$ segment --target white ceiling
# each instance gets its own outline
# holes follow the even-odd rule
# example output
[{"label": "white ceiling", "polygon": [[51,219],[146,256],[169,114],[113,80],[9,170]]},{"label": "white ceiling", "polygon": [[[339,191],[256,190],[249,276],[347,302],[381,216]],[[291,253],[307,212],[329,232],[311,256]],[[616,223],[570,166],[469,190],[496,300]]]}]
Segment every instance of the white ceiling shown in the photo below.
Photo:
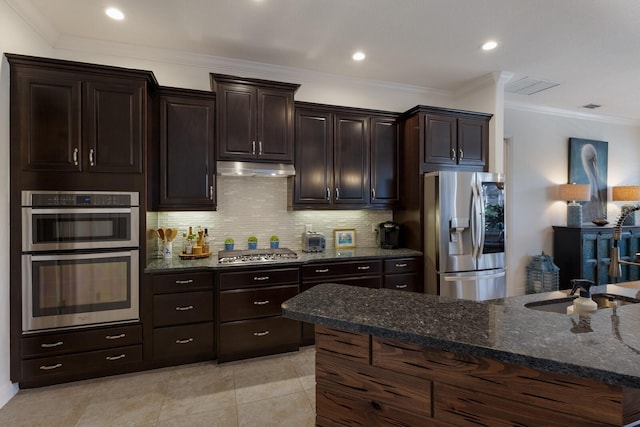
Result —
[{"label": "white ceiling", "polygon": [[[626,0],[128,0],[6,0],[57,48],[73,40],[92,39],[237,59],[393,83],[399,83],[454,93],[477,79],[498,70],[514,73],[513,81],[525,76],[557,82],[560,86],[532,95],[507,94],[507,102],[533,104],[546,108],[640,120],[640,0]],[[108,5],[119,6],[127,16],[123,22],[115,22],[105,17],[103,10]],[[479,47],[488,39],[496,39],[500,45],[493,52],[483,52]],[[365,61],[357,63],[349,58],[357,48],[368,54]],[[580,107],[588,103],[602,104],[601,108],[592,111]]]}]

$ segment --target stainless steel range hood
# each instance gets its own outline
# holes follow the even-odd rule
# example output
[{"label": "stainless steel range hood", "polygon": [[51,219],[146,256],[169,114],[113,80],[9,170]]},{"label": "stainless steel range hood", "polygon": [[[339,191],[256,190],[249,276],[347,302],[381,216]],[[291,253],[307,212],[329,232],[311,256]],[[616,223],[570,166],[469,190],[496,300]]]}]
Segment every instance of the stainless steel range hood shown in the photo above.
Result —
[{"label": "stainless steel range hood", "polygon": [[258,175],[276,177],[285,177],[295,175],[295,169],[292,164],[247,162],[219,161],[217,163],[217,175],[228,176],[253,176]]}]

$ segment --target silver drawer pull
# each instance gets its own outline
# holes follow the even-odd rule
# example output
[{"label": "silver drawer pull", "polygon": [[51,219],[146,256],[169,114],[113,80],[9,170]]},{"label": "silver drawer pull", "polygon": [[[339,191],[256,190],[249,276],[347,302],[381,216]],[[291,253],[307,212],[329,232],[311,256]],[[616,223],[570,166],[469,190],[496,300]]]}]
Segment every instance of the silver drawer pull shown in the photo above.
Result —
[{"label": "silver drawer pull", "polygon": [[193,280],[191,279],[187,280],[176,280],[175,283],[178,284],[186,284],[193,283]]},{"label": "silver drawer pull", "polygon": [[395,264],[395,268],[396,267],[400,268],[407,267],[407,264],[405,263],[401,264]]},{"label": "silver drawer pull", "polygon": [[63,341],[57,341],[59,342],[51,343],[45,343],[41,344],[41,348],[51,348],[56,347],[62,345],[63,345]]},{"label": "silver drawer pull", "polygon": [[325,268],[327,269],[316,269],[315,272],[318,273],[324,273],[329,272],[329,268]]},{"label": "silver drawer pull", "polygon": [[108,335],[105,337],[107,340],[111,340],[123,338],[127,335],[123,333],[122,334],[116,335]]},{"label": "silver drawer pull", "polygon": [[61,363],[58,363],[54,365],[44,366],[40,366],[39,369],[42,370],[51,370],[59,368],[63,366]]},{"label": "silver drawer pull", "polygon": [[107,355],[106,360],[111,361],[113,361],[125,358],[126,356],[125,354],[121,354],[117,356],[108,356]]},{"label": "silver drawer pull", "polygon": [[270,334],[270,331],[268,330],[260,332],[254,332],[253,335],[257,337],[262,337]]},{"label": "silver drawer pull", "polygon": [[404,289],[408,287],[408,285],[406,284],[398,284],[394,286],[396,287],[394,288],[400,289]]},{"label": "silver drawer pull", "polygon": [[256,305],[265,305],[270,303],[269,299],[264,301],[254,301],[253,304]]},{"label": "silver drawer pull", "polygon": [[270,277],[269,276],[265,276],[257,277],[257,276],[252,279],[255,281],[260,281],[269,280]]},{"label": "silver drawer pull", "polygon": [[178,311],[186,311],[194,309],[194,306],[190,305],[189,306],[179,307],[175,307],[175,310]]},{"label": "silver drawer pull", "polygon": [[194,341],[193,338],[190,338],[186,339],[177,339],[175,342],[178,344],[186,344],[190,343]]},{"label": "silver drawer pull", "polygon": [[370,269],[370,266],[358,266],[357,269],[360,270],[366,270]]}]

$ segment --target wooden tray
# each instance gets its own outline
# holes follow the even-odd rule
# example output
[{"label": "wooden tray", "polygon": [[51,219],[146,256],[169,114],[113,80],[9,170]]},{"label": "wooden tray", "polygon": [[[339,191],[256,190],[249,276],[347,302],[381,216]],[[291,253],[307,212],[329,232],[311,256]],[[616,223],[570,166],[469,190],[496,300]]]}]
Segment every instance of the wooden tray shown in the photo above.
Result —
[{"label": "wooden tray", "polygon": [[195,259],[204,258],[208,257],[212,255],[212,252],[206,252],[208,253],[194,254],[190,254],[180,253],[179,256],[182,259]]}]

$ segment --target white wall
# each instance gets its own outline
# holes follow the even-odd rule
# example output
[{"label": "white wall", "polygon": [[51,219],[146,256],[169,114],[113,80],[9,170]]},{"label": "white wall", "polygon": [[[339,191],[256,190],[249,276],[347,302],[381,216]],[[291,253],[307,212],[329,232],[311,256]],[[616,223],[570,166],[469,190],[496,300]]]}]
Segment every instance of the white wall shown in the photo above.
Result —
[{"label": "white wall", "polygon": [[[505,111],[505,135],[511,139],[511,145],[508,149],[510,157],[508,166],[509,206],[511,225],[508,240],[510,260],[508,275],[508,295],[515,295],[525,293],[526,266],[531,262],[531,256],[538,255],[543,251],[547,254],[552,254],[553,244],[553,225],[566,225],[566,202],[554,200],[557,195],[556,185],[568,182],[568,138],[574,137],[608,142],[608,186],[624,184],[640,184],[640,170],[638,163],[640,156],[640,126],[628,123],[617,123],[554,115],[507,107]],[[609,222],[613,222],[619,212],[619,205],[609,202],[607,209]]]},{"label": "white wall", "polygon": [[[3,55],[0,64],[0,225],[0,271],[4,272],[0,276],[0,408],[17,392],[17,386],[11,383],[9,379],[9,267],[9,138],[10,133],[9,118],[9,66]],[[20,19],[18,15],[4,1],[0,1],[0,52],[6,52],[47,56],[51,54],[50,49],[36,33]]]}]

